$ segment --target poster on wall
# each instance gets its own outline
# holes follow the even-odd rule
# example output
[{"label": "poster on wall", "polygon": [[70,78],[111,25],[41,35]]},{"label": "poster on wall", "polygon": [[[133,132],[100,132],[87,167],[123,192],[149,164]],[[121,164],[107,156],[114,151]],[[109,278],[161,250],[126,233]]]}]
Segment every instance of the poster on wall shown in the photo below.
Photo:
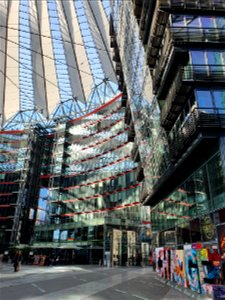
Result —
[{"label": "poster on wall", "polygon": [[171,249],[170,252],[171,261],[170,270],[170,279],[171,281],[175,281],[174,277],[175,269],[175,253],[176,255],[175,251],[177,250]]},{"label": "poster on wall", "polygon": [[122,232],[121,230],[113,229],[113,238],[112,257],[113,263],[114,265],[118,265],[120,261],[121,257],[122,241]]},{"label": "poster on wall", "polygon": [[158,247],[160,248],[156,248],[156,271],[162,278],[163,276],[163,268],[164,252],[164,248],[162,247]]},{"label": "poster on wall", "polygon": [[191,245],[185,245],[184,247],[185,263],[185,267],[186,283],[188,288],[195,292],[201,293],[201,288],[199,274],[198,266],[197,261],[197,251],[196,249],[192,249]]},{"label": "poster on wall", "polygon": [[174,279],[177,284],[181,286],[186,287],[185,273],[184,256],[184,251],[182,250],[175,250],[174,263]]},{"label": "poster on wall", "polygon": [[133,266],[134,262],[133,261],[136,254],[136,235],[135,231],[127,231],[127,251],[128,259],[131,260]]},{"label": "poster on wall", "polygon": [[213,299],[218,300],[220,300],[225,299],[225,286],[219,285],[214,285],[213,288]]},{"label": "poster on wall", "polygon": [[218,240],[219,250],[221,258],[221,260],[225,261],[225,224],[220,224],[222,225],[217,225],[217,232]]},{"label": "poster on wall", "polygon": [[202,249],[197,250],[197,259],[199,274],[199,278],[201,286],[201,292],[204,294],[210,294],[212,293],[212,289],[206,284],[204,283],[204,279],[205,275],[203,265],[204,261],[208,261],[208,250],[206,248],[202,248]]},{"label": "poster on wall", "polygon": [[207,215],[207,216],[202,217],[201,222],[201,226],[203,238],[204,241],[210,241],[215,240],[216,234],[216,228],[211,215]]},{"label": "poster on wall", "polygon": [[165,279],[170,280],[171,280],[171,249],[169,247],[165,247],[164,249],[163,264],[163,275]]},{"label": "poster on wall", "polygon": [[218,249],[214,246],[212,246],[207,248],[203,248],[197,251],[197,255],[199,271],[200,276],[201,290],[202,293],[212,295],[213,293],[213,286],[219,284],[221,284],[222,280],[221,278],[220,257],[218,251]]}]

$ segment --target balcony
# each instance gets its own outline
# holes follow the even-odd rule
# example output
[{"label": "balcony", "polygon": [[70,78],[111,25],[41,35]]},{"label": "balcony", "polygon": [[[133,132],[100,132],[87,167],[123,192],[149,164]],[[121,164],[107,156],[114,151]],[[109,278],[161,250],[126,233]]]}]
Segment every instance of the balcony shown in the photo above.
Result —
[{"label": "balcony", "polygon": [[225,73],[223,65],[189,65],[179,69],[175,78],[173,81],[165,99],[165,101],[161,111],[161,125],[168,131],[171,129],[174,123],[182,109],[187,100],[190,96],[196,84],[207,85],[205,86],[215,85],[215,83],[220,86],[225,86]]},{"label": "balcony", "polygon": [[186,27],[175,27],[171,26],[168,30],[170,30],[171,38],[176,46],[179,46],[188,44],[189,48],[191,46],[201,46],[201,44],[203,44],[207,43],[207,48],[212,47],[216,47],[216,49],[221,48],[223,48],[225,44],[225,29],[223,28],[218,29],[214,28],[208,28],[206,27],[202,28],[190,26]]},{"label": "balcony", "polygon": [[170,42],[167,47],[165,52],[162,52],[162,54],[155,70],[153,78],[153,89],[154,93],[158,95],[158,98],[162,98],[165,94],[166,95],[169,88],[174,79],[174,77],[178,71],[181,63],[183,65],[187,64],[188,60],[188,52],[184,49],[179,48],[175,47],[173,43],[171,42]]},{"label": "balcony", "polygon": [[196,139],[207,137],[213,138],[217,138],[224,131],[225,127],[225,109],[211,108],[194,108],[192,112],[186,117],[186,119],[178,129],[177,128],[176,123],[170,133],[169,144],[169,148],[171,160],[174,161],[178,160],[185,152],[190,145],[195,142]]},{"label": "balcony", "polygon": [[220,65],[218,64],[214,65],[210,64],[210,65],[195,64],[193,65],[189,65],[184,68],[184,75],[183,80],[189,81],[200,82],[201,82],[201,84],[205,83],[208,87],[210,84],[214,86],[216,82],[217,85],[224,86],[225,80],[225,74],[224,65]]},{"label": "balcony", "polygon": [[148,64],[150,68],[154,68],[159,55],[159,50],[161,47],[163,38],[167,23],[168,23],[169,13],[166,13],[158,8],[158,2],[157,0],[157,5],[154,12],[153,17],[151,24],[151,28],[148,41],[146,48],[146,54],[147,64]]},{"label": "balcony", "polygon": [[186,13],[199,14],[199,11],[201,11],[201,14],[213,14],[211,13],[218,15],[223,15],[225,11],[225,2],[222,0],[197,0],[199,1],[193,0],[158,0],[159,4],[159,9],[163,10],[167,12]]},{"label": "balcony", "polygon": [[141,15],[142,10],[143,0],[132,0],[133,4],[133,8],[134,14],[136,17],[138,21],[139,22]]},{"label": "balcony", "polygon": [[143,3],[142,11],[139,25],[140,27],[140,29],[139,36],[145,46],[146,42],[147,44],[150,29],[151,23],[152,18],[156,2],[155,0],[150,1],[148,0],[144,0]]},{"label": "balcony", "polygon": [[175,73],[178,66],[187,64],[188,60],[188,49],[191,47],[207,47],[207,49],[213,48],[220,49],[225,47],[225,29],[205,28],[204,29],[196,27],[167,27],[164,32],[163,41],[163,45],[161,48],[162,41],[162,37],[155,35],[150,37],[151,45],[151,54],[152,58],[148,62],[150,67],[154,68],[153,77],[153,87],[154,93],[160,93],[164,88],[164,83],[172,82],[172,77]]},{"label": "balcony", "polygon": [[149,189],[148,195],[144,198],[142,198],[143,203],[149,205],[154,206],[170,194],[175,189],[210,157],[218,150],[219,144],[219,139],[221,135],[225,135],[225,109],[207,108],[196,108],[189,114],[183,124],[177,129],[176,123],[170,134],[169,142],[170,162],[164,172],[158,179],[154,186]]}]

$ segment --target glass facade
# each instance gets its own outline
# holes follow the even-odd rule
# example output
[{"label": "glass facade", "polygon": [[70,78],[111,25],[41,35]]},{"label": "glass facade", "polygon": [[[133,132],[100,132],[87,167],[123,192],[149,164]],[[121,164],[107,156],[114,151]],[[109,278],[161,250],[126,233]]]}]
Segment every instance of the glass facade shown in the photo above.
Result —
[{"label": "glass facade", "polygon": [[177,226],[189,222],[193,219],[200,218],[205,215],[207,215],[211,212],[216,211],[224,207],[223,198],[224,200],[225,186],[225,177],[220,152],[217,152],[206,164],[196,171],[174,192],[167,198],[154,207],[152,211],[152,220],[153,228],[157,230],[166,230],[173,229]]},{"label": "glass facade", "polygon": [[128,101],[135,129],[135,141],[138,145],[141,159],[139,163],[144,169],[144,178],[142,186],[141,199],[145,204],[152,206],[152,225],[155,232],[173,230],[181,226],[189,228],[192,221],[224,208],[223,196],[224,192],[224,144],[223,140],[224,116],[224,72],[225,68],[224,53],[224,4],[220,1],[208,1],[204,6],[202,1],[147,1],[141,3],[137,1],[111,1],[113,31],[111,37],[115,37],[119,51],[121,64],[128,97]]},{"label": "glass facade", "polygon": [[225,6],[224,1],[166,1],[162,0],[152,1],[120,1],[112,0],[112,24],[111,36],[115,53],[119,52],[118,67],[123,70],[120,76],[124,81],[123,89],[126,88],[128,96],[127,109],[130,113],[135,130],[134,141],[139,145],[140,159],[139,164],[143,169],[144,176],[138,178],[143,182],[140,197],[142,204],[151,206],[151,221],[153,232],[152,248],[157,272],[160,276],[177,284],[203,294],[213,294],[214,285],[222,284],[225,280],[223,251],[220,242],[224,237],[224,214],[225,204],[224,200],[225,182],[224,153],[224,129],[225,125],[224,94],[225,90],[224,83],[225,68],[224,53],[224,24]]},{"label": "glass facade", "polygon": [[[116,247],[112,248],[113,239],[113,230],[119,230],[126,241],[126,245],[131,243],[129,239],[129,231],[133,231],[135,236],[132,249],[138,247],[140,235],[139,229],[143,221],[149,221],[150,216],[149,209],[140,206],[139,197],[141,185],[136,179],[137,164],[132,159],[130,155],[133,143],[127,140],[129,127],[124,123],[125,109],[121,104],[121,95],[113,100],[92,112],[80,118],[71,120],[64,124],[59,124],[54,134],[48,134],[46,138],[51,147],[47,148],[43,160],[40,178],[41,182],[39,193],[34,240],[33,247],[39,248],[44,247],[55,248],[84,249],[91,252],[89,262],[96,262],[103,257],[103,251],[110,254],[109,260],[113,264],[113,257],[119,253],[112,253]],[[128,260],[128,254],[127,247],[121,246],[117,264],[125,264]]]},{"label": "glass facade", "polygon": [[1,159],[0,164],[0,216],[1,224],[0,230],[2,246],[12,245],[22,243],[29,243],[33,228],[34,222],[33,220],[35,211],[30,208],[35,206],[36,200],[36,195],[38,188],[37,174],[39,175],[41,156],[42,151],[39,148],[42,143],[42,139],[40,129],[36,128],[31,130],[0,131],[0,148],[0,155]]}]

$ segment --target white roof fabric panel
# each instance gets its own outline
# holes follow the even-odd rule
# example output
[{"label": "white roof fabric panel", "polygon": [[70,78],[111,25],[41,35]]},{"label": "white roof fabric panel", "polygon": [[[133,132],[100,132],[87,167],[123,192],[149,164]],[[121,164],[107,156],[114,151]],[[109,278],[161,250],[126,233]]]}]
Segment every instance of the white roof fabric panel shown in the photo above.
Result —
[{"label": "white roof fabric panel", "polygon": [[109,31],[109,24],[101,1],[98,0],[94,1],[84,1],[84,5],[88,21],[89,21],[90,27],[96,48],[100,59],[105,76],[113,82],[117,83],[117,81],[111,55],[112,51],[110,48]]},{"label": "white roof fabric panel", "polygon": [[11,117],[17,112],[18,112],[20,107],[19,103],[19,45],[18,47],[19,41],[19,1],[14,1],[9,3],[7,37],[10,40],[15,43],[7,42],[5,59],[7,68],[5,73],[6,77],[5,87],[4,116],[4,121],[7,121]]},{"label": "white roof fabric panel", "polygon": [[43,74],[45,78],[45,94],[47,102],[46,110],[50,114],[55,108],[58,103],[60,98],[59,93],[59,89],[57,79],[55,62],[54,61],[54,57],[52,41],[49,37],[51,37],[51,32],[49,20],[48,7],[46,1],[36,1],[37,6],[38,20],[40,27],[40,33],[42,52],[43,58],[42,56],[43,68],[44,66]]},{"label": "white roof fabric panel", "polygon": [[7,29],[6,31],[7,23],[7,16],[8,6],[9,2],[5,0],[0,2],[0,124],[2,123],[3,119],[3,113],[5,94],[5,76],[6,58],[6,39]]},{"label": "white roof fabric panel", "polygon": [[81,82],[84,95],[84,98],[87,99],[90,94],[92,87],[93,82],[93,78],[87,55],[84,44],[80,27],[78,22],[73,0],[63,1],[62,3],[67,21],[73,48],[74,48],[74,52],[76,56],[76,62]]}]

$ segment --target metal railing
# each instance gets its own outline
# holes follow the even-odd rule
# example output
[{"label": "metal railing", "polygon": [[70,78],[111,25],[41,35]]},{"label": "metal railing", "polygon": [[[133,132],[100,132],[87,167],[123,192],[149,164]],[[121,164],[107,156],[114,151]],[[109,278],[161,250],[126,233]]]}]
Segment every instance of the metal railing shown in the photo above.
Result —
[{"label": "metal railing", "polygon": [[170,29],[172,34],[172,38],[173,38],[175,42],[216,42],[218,43],[225,42],[225,29],[223,28],[211,28],[206,27],[202,28],[197,27],[193,27],[187,26],[189,27],[180,26],[182,27],[177,27],[171,26]]},{"label": "metal railing", "polygon": [[171,109],[174,104],[176,105],[178,101],[175,101],[178,99],[176,99],[182,84],[182,79],[183,69],[179,69],[173,82],[167,94],[167,96],[165,100],[165,103],[162,109],[161,114],[161,121],[163,124],[171,110]]},{"label": "metal railing", "polygon": [[161,116],[161,122],[163,123],[166,119],[173,105],[182,105],[184,100],[182,96],[183,95],[179,95],[183,80],[192,82],[197,80],[200,81],[208,81],[212,82],[225,81],[225,69],[224,65],[189,65],[179,69],[173,82],[167,94],[164,105],[162,109]]},{"label": "metal railing", "polygon": [[[201,107],[203,108],[194,108],[193,110],[186,118],[182,123],[180,119],[177,120],[170,133],[169,142],[169,147],[171,158],[175,158],[181,155],[186,147],[190,145],[190,144],[199,133],[205,131],[205,132],[210,131],[210,132],[221,129],[225,129],[225,109],[213,108]],[[182,124],[178,127],[179,122]]]},{"label": "metal railing", "polygon": [[185,67],[184,66],[183,80],[190,80],[213,81],[224,81],[225,79],[225,66],[223,65],[214,65],[210,64],[208,65],[196,64],[192,64],[194,65],[189,65]]},{"label": "metal railing", "polygon": [[224,0],[158,0],[159,2],[159,8],[162,9],[178,8],[187,9],[207,9],[205,10],[225,9],[225,4]]}]

